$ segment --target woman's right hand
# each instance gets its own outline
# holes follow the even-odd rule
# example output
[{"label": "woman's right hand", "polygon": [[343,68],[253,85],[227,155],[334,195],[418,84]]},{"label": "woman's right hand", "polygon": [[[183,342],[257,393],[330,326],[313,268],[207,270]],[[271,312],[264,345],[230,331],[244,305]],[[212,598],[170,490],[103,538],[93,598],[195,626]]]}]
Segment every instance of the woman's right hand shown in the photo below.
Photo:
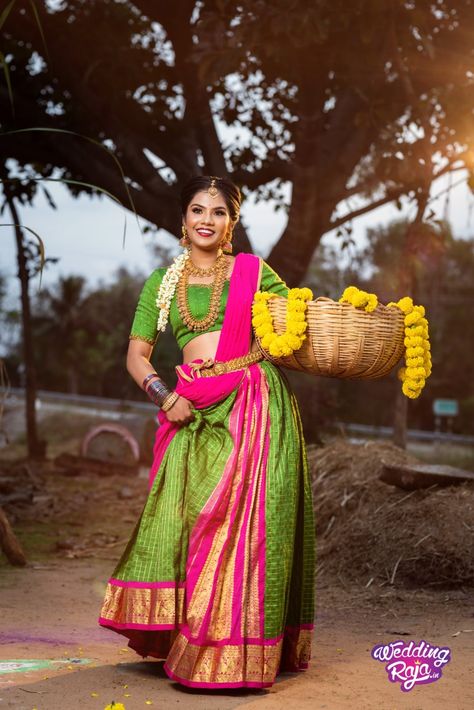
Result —
[{"label": "woman's right hand", "polygon": [[165,412],[166,415],[169,421],[178,424],[187,424],[195,419],[192,403],[184,397],[180,396],[179,397],[169,410]]}]

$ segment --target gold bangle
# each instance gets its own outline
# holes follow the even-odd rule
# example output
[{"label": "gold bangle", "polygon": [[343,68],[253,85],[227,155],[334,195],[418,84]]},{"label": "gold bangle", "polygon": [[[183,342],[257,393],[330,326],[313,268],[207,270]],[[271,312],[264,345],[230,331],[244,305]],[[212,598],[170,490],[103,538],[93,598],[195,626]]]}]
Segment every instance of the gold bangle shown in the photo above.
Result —
[{"label": "gold bangle", "polygon": [[173,391],[168,395],[167,395],[161,405],[161,409],[166,412],[167,411],[172,407],[179,397],[180,396],[177,392]]}]

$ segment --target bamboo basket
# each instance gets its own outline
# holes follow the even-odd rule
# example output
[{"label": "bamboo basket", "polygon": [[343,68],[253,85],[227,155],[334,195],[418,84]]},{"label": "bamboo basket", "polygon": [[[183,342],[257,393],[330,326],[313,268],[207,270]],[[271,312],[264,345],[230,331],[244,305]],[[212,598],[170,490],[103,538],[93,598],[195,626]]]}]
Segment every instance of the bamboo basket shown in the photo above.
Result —
[{"label": "bamboo basket", "polygon": [[[320,297],[313,301],[309,301],[306,313],[307,323],[306,337],[300,349],[289,356],[276,358],[269,355],[261,346],[261,338],[254,333],[257,343],[265,358],[279,365],[290,369],[327,377],[362,379],[380,378],[388,374],[396,365],[404,353],[404,314],[397,308],[378,304],[374,311],[368,312],[356,308],[350,304],[337,302],[325,297]],[[274,296],[267,302],[273,321],[275,332],[280,335],[285,329],[287,299],[281,296]]]}]

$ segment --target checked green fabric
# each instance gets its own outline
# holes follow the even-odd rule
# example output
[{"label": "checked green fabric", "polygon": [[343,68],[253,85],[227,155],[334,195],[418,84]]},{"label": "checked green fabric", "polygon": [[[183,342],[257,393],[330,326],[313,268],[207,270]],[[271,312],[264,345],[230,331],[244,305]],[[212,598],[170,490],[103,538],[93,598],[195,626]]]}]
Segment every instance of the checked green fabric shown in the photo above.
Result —
[{"label": "checked green fabric", "polygon": [[[265,517],[266,521],[265,609],[264,638],[273,638],[280,633],[284,624],[295,626],[314,621],[314,519],[310,481],[300,416],[296,400],[284,373],[271,362],[264,360],[257,366],[264,369],[269,387],[270,429],[270,447],[267,468]],[[189,536],[197,517],[217,484],[232,450],[233,442],[229,430],[229,417],[236,395],[236,390],[215,405],[196,411],[196,420],[177,432],[169,445],[156,476],[143,511],[129,542],[112,576],[117,579],[150,582],[157,580],[184,581]]]}]

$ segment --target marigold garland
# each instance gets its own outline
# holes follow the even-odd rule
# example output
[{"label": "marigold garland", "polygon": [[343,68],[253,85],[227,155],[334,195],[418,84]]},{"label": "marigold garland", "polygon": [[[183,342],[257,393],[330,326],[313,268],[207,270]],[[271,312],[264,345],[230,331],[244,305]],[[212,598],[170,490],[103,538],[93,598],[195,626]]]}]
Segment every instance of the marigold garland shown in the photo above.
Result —
[{"label": "marigold garland", "polygon": [[349,286],[344,291],[339,301],[341,303],[346,302],[358,308],[364,307],[365,312],[372,312],[378,306],[378,300],[375,294],[363,291],[354,286]]},{"label": "marigold garland", "polygon": [[387,307],[397,307],[404,313],[405,335],[404,341],[405,349],[405,366],[398,371],[398,376],[402,383],[402,391],[407,397],[414,399],[419,396],[432,370],[431,349],[429,338],[429,329],[424,307],[420,305],[414,305],[411,297],[405,297],[396,302],[387,303]]},{"label": "marigold garland", "polygon": [[[402,383],[402,391],[407,397],[414,399],[419,396],[432,369],[429,337],[428,322],[425,316],[425,310],[423,306],[413,304],[413,300],[409,297],[405,297],[396,302],[389,303],[386,307],[398,307],[404,314],[405,336],[404,340],[405,350],[405,367],[400,368],[397,374]],[[354,286],[349,286],[345,290],[339,301],[349,303],[358,308],[364,307],[367,312],[371,312],[376,308],[378,301],[377,296],[358,289]]]},{"label": "marigold garland", "polygon": [[275,333],[271,314],[268,305],[268,300],[278,295],[274,293],[258,291],[255,295],[252,307],[252,324],[256,333],[261,338],[260,345],[272,356],[277,357],[288,356],[300,348],[306,336],[307,323],[305,315],[307,308],[307,301],[312,300],[313,294],[309,287],[289,289],[286,308],[286,330],[280,334]]}]

